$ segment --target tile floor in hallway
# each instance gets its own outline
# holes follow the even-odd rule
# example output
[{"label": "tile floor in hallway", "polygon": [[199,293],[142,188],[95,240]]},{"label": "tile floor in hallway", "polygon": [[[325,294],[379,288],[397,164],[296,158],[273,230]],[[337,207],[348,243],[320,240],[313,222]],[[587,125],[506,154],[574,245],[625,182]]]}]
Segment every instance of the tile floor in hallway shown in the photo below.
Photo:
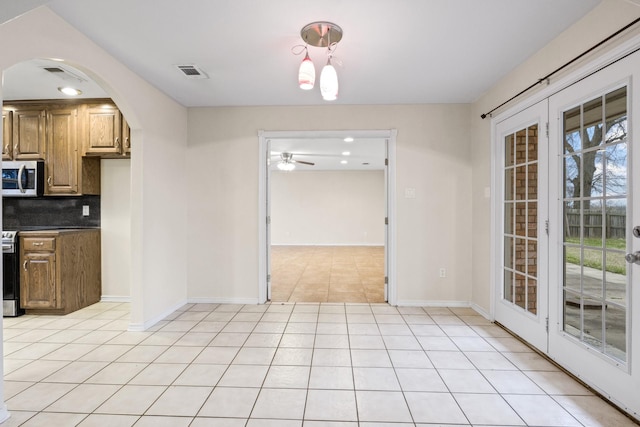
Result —
[{"label": "tile floor in hallway", "polygon": [[239,305],[187,304],[146,332],[127,332],[129,304],[100,303],[65,316],[26,316],[4,319],[5,400],[13,416],[1,426],[73,426],[312,427],[497,426],[632,426],[633,422],[500,328],[492,324],[469,308],[394,307],[384,304],[289,304]]},{"label": "tile floor in hallway", "polygon": [[384,257],[385,251],[383,246],[288,246],[272,245],[271,250],[271,300],[277,302],[345,302],[384,303]]}]

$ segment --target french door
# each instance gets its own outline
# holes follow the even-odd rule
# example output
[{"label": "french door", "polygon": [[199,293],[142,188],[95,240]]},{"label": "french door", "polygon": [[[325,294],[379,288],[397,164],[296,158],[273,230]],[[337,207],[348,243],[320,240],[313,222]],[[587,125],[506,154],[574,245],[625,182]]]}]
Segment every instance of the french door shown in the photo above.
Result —
[{"label": "french door", "polygon": [[640,347],[638,339],[632,340],[632,331],[636,338],[640,330],[640,265],[634,262],[634,254],[640,251],[640,237],[634,237],[632,230],[640,224],[640,143],[636,124],[640,122],[640,90],[636,83],[640,77],[640,55],[636,54],[626,58],[552,96],[549,100],[551,143],[550,147],[551,175],[550,197],[551,213],[550,282],[555,284],[550,291],[550,312],[549,355],[563,366],[637,418],[640,414]]},{"label": "french door", "polygon": [[497,280],[495,315],[496,320],[542,351],[547,351],[548,276],[547,271],[547,213],[548,141],[546,127],[548,112],[546,100],[497,124],[496,169],[494,188],[499,189],[500,195],[495,210],[499,231],[496,240],[500,256],[496,257],[495,271]]}]

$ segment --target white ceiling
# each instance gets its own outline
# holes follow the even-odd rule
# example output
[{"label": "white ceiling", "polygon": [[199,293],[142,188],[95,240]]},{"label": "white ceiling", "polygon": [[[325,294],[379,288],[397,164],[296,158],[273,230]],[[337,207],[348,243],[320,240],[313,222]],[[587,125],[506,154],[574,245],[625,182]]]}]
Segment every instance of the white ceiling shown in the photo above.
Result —
[{"label": "white ceiling", "polygon": [[[46,5],[143,78],[186,107],[214,106],[327,105],[440,103],[472,103],[504,76],[596,6],[601,0],[327,0],[319,2],[302,2],[295,0],[0,0],[0,24],[39,5]],[[297,69],[303,57],[292,54],[292,48],[303,43],[299,32],[304,25],[317,20],[331,21],[342,27],[344,34],[335,52],[340,89],[337,101],[322,101],[317,83],[312,91],[301,91],[297,85]],[[104,91],[84,75],[64,63],[36,59],[12,67],[4,72],[3,96],[5,100],[62,98],[57,88],[69,82],[57,75],[43,70],[44,66],[59,66],[82,77],[74,84],[83,91],[83,97],[109,97]],[[342,140],[291,140],[272,141],[273,152],[293,152],[295,159],[316,162],[315,170],[342,168]],[[384,140],[352,143],[349,169],[380,169],[384,158]],[[202,80],[187,79],[175,66],[186,64],[198,65],[210,78]],[[316,66],[317,79],[326,60],[326,49],[310,47],[309,53]],[[296,170],[307,170],[309,166],[299,165]]]},{"label": "white ceiling", "polygon": [[[476,100],[500,79],[598,4],[599,0],[330,0],[303,3],[298,0],[53,0],[0,0],[0,23],[39,4],[45,4],[145,79],[185,106],[278,105],[328,105],[321,98],[318,87],[311,91],[302,91],[297,86],[297,68],[303,57],[292,54],[291,47],[302,43],[299,30],[308,23],[319,20],[333,21],[344,29],[344,35],[334,55],[344,64],[337,68],[340,84],[339,98],[333,104],[467,103]],[[25,80],[32,74],[16,69],[22,79],[14,79],[7,71],[5,97],[26,98],[31,83]],[[188,80],[174,67],[179,64],[196,64],[210,76],[205,80]],[[325,49],[310,47],[310,53],[318,74],[326,59]]]}]

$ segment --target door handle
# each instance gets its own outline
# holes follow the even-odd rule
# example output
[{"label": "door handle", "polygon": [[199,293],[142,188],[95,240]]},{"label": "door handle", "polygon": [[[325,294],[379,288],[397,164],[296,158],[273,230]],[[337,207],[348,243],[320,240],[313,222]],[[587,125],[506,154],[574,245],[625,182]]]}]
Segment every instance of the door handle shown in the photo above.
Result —
[{"label": "door handle", "polygon": [[640,238],[640,226],[635,226],[633,229],[633,234],[636,238]]},{"label": "door handle", "polygon": [[640,251],[638,251],[636,252],[627,254],[625,257],[626,261],[631,264],[640,264]]}]

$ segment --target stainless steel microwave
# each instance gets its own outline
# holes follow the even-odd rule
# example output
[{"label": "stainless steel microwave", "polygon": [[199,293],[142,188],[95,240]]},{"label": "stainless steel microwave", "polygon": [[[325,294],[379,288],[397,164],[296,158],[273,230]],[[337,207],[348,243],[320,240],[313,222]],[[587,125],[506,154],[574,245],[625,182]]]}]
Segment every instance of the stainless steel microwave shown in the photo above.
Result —
[{"label": "stainless steel microwave", "polygon": [[44,161],[2,161],[2,197],[35,197],[43,195],[44,187]]}]

